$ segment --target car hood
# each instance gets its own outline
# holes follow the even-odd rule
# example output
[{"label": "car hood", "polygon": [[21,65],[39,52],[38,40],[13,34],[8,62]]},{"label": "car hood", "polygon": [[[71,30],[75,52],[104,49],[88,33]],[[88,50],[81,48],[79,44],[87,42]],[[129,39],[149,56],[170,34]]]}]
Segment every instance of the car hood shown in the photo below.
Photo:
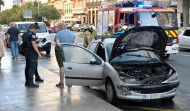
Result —
[{"label": "car hood", "polygon": [[153,51],[161,55],[163,55],[164,54],[167,41],[168,37],[165,32],[163,28],[154,26],[145,26],[143,27],[139,27],[133,28],[129,30],[126,31],[116,39],[113,46],[110,60],[111,60],[116,57],[121,55],[123,53],[133,51],[144,50],[148,50]]}]

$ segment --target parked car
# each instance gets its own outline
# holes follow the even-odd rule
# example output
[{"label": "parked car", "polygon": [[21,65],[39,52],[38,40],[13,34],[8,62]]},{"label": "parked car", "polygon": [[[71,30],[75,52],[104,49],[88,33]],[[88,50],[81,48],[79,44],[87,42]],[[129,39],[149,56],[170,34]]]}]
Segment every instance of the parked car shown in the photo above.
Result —
[{"label": "parked car", "polygon": [[[39,38],[43,38],[42,39],[37,45],[37,46],[40,52],[41,51],[46,51],[46,54],[50,54],[51,48],[51,44],[50,35],[46,27],[45,23],[41,22],[38,22],[38,24],[40,28],[39,32],[35,34],[37,35],[36,36]],[[21,35],[29,29],[29,25],[32,24],[36,23],[34,22],[15,22],[15,23],[17,27],[20,31],[21,36],[23,36]],[[23,53],[21,48],[20,52]]]},{"label": "parked car", "polygon": [[[93,41],[89,46],[88,49],[72,44],[62,44],[65,60],[64,62],[66,85],[94,86],[105,86],[106,95],[109,102],[116,105],[119,99],[136,100],[143,100],[164,99],[171,100],[177,93],[176,89],[179,85],[178,74],[172,67],[162,60],[158,54],[164,54],[165,49],[167,40],[167,36],[162,28],[156,27],[152,27],[148,26],[146,27],[134,28],[127,31],[122,35],[116,38],[104,38]],[[68,47],[63,47],[65,45]]]},{"label": "parked car", "polygon": [[188,28],[183,28],[179,29],[179,36],[178,34],[179,40],[179,47],[185,49],[190,49],[190,27],[186,27]]},{"label": "parked car", "polygon": [[72,26],[74,25],[70,24],[66,24],[68,25],[66,26],[68,30],[72,31]]},{"label": "parked car", "polygon": [[81,29],[81,25],[79,24],[75,24],[72,28],[73,31],[80,31]]}]

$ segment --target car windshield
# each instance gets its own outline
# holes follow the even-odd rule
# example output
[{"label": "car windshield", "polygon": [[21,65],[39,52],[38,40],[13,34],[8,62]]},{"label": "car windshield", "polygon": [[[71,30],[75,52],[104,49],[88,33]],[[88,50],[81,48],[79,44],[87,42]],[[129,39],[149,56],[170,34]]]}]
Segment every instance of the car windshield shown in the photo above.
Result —
[{"label": "car windshield", "polygon": [[170,12],[140,12],[138,13],[137,14],[137,18],[139,22],[138,25],[141,26],[162,26],[160,27],[165,28],[178,27],[177,22],[177,13],[172,12],[168,13]]},{"label": "car windshield", "polygon": [[133,63],[140,62],[138,63],[142,62],[144,63],[144,62],[148,63],[146,62],[160,62],[160,60],[157,55],[153,52],[144,50],[140,50],[138,51],[128,52],[124,53],[119,56],[116,57],[111,60],[111,63],[127,63],[125,64],[133,62]]},{"label": "car windshield", "polygon": [[[18,24],[18,28],[20,31],[20,33],[24,33],[25,32],[29,29],[29,25],[33,23],[29,23],[27,24]],[[38,24],[40,28],[39,32],[37,33],[43,33],[47,32],[47,30],[44,24],[42,23],[38,23]]]}]

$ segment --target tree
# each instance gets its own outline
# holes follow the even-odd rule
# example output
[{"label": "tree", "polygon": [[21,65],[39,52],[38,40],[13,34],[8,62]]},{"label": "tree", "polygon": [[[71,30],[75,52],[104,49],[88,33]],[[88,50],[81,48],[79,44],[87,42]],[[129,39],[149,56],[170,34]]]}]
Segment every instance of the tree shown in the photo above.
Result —
[{"label": "tree", "polygon": [[1,5],[4,5],[4,1],[0,0],[0,11],[1,9]]},{"label": "tree", "polygon": [[20,6],[16,5],[14,5],[12,9],[9,9],[4,11],[0,13],[0,23],[3,24],[9,24],[10,22],[25,21],[24,17],[23,19],[23,14],[24,10],[32,10],[33,15],[32,16],[33,18],[32,19],[28,19],[28,21],[41,21],[42,19],[42,17],[46,17],[48,23],[49,22],[50,22],[54,20],[60,19],[60,15],[56,8],[54,6],[50,6],[42,5],[40,2],[40,12],[38,15],[38,3],[36,2],[32,2],[34,3],[29,2],[24,5]]}]

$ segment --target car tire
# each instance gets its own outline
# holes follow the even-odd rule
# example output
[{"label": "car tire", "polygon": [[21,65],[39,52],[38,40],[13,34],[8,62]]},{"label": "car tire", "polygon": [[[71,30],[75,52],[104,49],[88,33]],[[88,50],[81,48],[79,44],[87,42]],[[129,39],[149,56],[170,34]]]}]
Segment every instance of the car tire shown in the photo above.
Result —
[{"label": "car tire", "polygon": [[165,54],[164,57],[164,59],[168,59],[170,56],[170,54]]},{"label": "car tire", "polygon": [[105,88],[106,86],[106,95],[108,102],[114,105],[118,105],[118,99],[116,95],[115,89],[111,80],[109,80],[106,84]]},{"label": "car tire", "polygon": [[50,54],[50,50],[48,51],[46,51],[46,55],[49,55]]}]

